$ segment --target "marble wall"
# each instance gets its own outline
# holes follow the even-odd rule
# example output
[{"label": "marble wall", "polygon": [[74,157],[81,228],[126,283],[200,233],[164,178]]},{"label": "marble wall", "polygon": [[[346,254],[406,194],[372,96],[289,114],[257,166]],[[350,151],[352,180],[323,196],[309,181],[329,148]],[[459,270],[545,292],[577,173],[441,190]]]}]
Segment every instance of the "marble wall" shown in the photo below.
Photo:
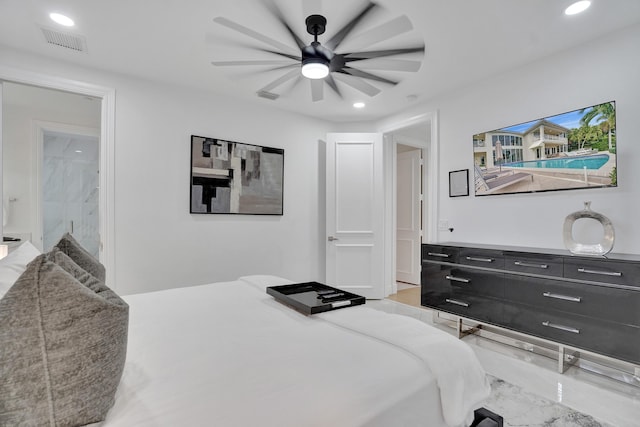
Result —
[{"label": "marble wall", "polygon": [[98,160],[99,152],[98,137],[49,132],[44,132],[43,147],[43,244],[44,250],[49,250],[65,232],[72,232],[73,236],[91,253],[97,257],[99,250],[99,215],[98,206],[99,165]]}]

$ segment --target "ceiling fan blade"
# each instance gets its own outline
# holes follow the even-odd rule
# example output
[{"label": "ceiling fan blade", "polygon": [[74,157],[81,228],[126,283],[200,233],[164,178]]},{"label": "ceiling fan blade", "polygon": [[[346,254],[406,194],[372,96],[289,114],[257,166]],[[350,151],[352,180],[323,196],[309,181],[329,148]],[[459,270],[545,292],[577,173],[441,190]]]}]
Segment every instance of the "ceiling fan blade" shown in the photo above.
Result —
[{"label": "ceiling fan blade", "polygon": [[336,73],[335,78],[350,86],[359,91],[371,97],[376,95],[381,92],[381,90],[363,80],[359,78],[350,78],[342,74]]},{"label": "ceiling fan blade", "polygon": [[281,85],[287,81],[292,79],[300,75],[300,71],[298,69],[294,69],[268,84],[262,88],[257,91],[260,92],[271,92],[271,90]]},{"label": "ceiling fan blade", "polygon": [[423,45],[419,47],[404,48],[383,50],[363,52],[359,52],[345,53],[341,55],[345,57],[345,61],[356,60],[360,60],[391,56],[413,53],[420,52],[424,52],[425,46]]},{"label": "ceiling fan blade", "polygon": [[252,38],[288,53],[293,54],[300,54],[297,50],[293,48],[261,34],[255,31],[227,19],[223,17],[217,17],[213,19],[217,23],[226,27],[234,30]]},{"label": "ceiling fan blade", "polygon": [[345,67],[338,73],[348,74],[353,76],[376,81],[393,85],[395,85],[399,82],[397,81],[390,80],[380,76],[350,67]]},{"label": "ceiling fan blade", "polygon": [[323,98],[323,93],[324,81],[321,79],[312,79],[314,80],[310,80],[312,96],[312,101],[314,102],[321,101]]},{"label": "ceiling fan blade", "polygon": [[295,86],[302,80],[306,80],[305,79],[301,74],[302,73],[298,73],[298,76],[292,81],[290,83],[287,87],[281,89],[280,96],[283,96],[287,94],[292,91]]},{"label": "ceiling fan blade", "polygon": [[397,59],[373,58],[374,59],[362,58],[350,59],[346,58],[345,62],[364,61],[362,62],[358,62],[358,68],[361,69],[384,70],[407,72],[417,72],[423,63],[419,61],[401,60]]},{"label": "ceiling fan blade", "polygon": [[292,69],[294,68],[300,71],[300,64],[298,63],[293,63],[295,64],[281,65],[283,66],[273,67],[266,70],[264,71],[275,71],[288,69]]},{"label": "ceiling fan blade", "polygon": [[369,12],[377,6],[374,2],[368,1],[364,8],[352,19],[344,26],[329,40],[324,45],[331,50],[335,50],[341,43],[344,39]]},{"label": "ceiling fan blade", "polygon": [[286,29],[300,50],[306,46],[306,45],[301,39],[293,30],[289,24],[286,20],[282,12],[273,0],[263,0],[267,8]]},{"label": "ceiling fan blade", "polygon": [[349,40],[349,46],[358,46],[358,48],[362,48],[373,45],[379,42],[390,39],[404,33],[411,31],[413,27],[411,22],[407,16],[403,15],[399,17],[359,34]]},{"label": "ceiling fan blade", "polygon": [[234,81],[239,81],[244,82],[248,78],[255,78],[255,76],[264,73],[277,73],[268,75],[278,75],[291,70],[295,68],[295,69],[300,70],[300,64],[292,64],[294,65],[274,66],[270,66],[260,67],[258,70],[254,67],[234,67],[232,72],[227,74],[227,78],[228,78]]},{"label": "ceiling fan blade", "polygon": [[324,79],[324,80],[335,93],[341,98],[343,98],[342,94],[335,81],[332,75],[331,74]]},{"label": "ceiling fan blade", "polygon": [[[285,66],[292,65],[291,61],[279,60],[239,60],[237,61],[212,61],[211,64],[215,66],[249,66],[272,65],[281,65]],[[299,64],[293,64],[297,66]]]},{"label": "ceiling fan blade", "polygon": [[297,61],[301,61],[302,57],[299,55],[294,55],[282,52],[279,52],[266,49],[256,49],[263,52],[264,52],[273,54],[289,58]]}]

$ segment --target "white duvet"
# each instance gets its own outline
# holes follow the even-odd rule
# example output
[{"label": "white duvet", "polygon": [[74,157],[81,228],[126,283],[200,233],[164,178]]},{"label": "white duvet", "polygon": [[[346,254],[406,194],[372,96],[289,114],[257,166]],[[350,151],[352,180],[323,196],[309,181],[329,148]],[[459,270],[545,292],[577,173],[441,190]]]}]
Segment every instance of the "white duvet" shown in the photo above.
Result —
[{"label": "white duvet", "polygon": [[469,347],[446,333],[408,317],[388,314],[361,306],[342,309],[311,316],[305,316],[279,303],[265,292],[266,286],[288,283],[285,279],[266,276],[248,276],[235,281],[128,296],[125,300],[131,305],[127,364],[114,404],[103,426],[420,426],[469,425],[473,412],[490,393],[484,372]]}]

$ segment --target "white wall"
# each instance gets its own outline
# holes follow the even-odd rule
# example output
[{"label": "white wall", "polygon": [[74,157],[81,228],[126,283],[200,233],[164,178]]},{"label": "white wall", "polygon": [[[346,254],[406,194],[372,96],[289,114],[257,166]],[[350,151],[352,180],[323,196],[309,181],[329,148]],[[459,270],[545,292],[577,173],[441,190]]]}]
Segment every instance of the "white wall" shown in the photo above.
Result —
[{"label": "white wall", "polygon": [[[275,111],[265,99],[263,108],[213,94],[79,67],[0,48],[0,65],[51,75],[116,89],[115,172],[115,288],[125,294],[232,279],[248,274],[274,274],[297,280],[324,280],[324,265],[319,264],[324,248],[318,230],[324,206],[318,187],[324,185],[319,179],[319,145],[329,129],[329,124],[297,115]],[[189,215],[190,134],[215,137],[285,149],[284,192],[284,216]]]},{"label": "white wall", "polygon": [[[135,291],[180,285],[233,279],[245,274],[274,274],[297,280],[323,280],[325,267],[318,264],[320,242],[317,231],[319,204],[318,141],[324,137],[328,129],[325,124],[299,116],[251,106],[205,93],[195,93],[179,88],[165,88],[148,82],[128,81],[118,85],[116,112],[116,266],[120,284],[123,280],[135,283]],[[191,134],[284,148],[284,216],[189,215],[190,139]]]},{"label": "white wall", "polygon": [[[616,233],[614,252],[640,254],[640,224],[637,219],[640,207],[640,77],[640,26],[634,26],[582,46],[505,73],[470,87],[444,95],[381,121],[375,125],[380,129],[421,113],[438,110],[439,114],[440,159],[438,216],[440,220],[447,220],[455,232],[439,231],[438,241],[496,244],[564,249],[561,232],[564,219],[569,213],[582,209],[584,201],[592,201],[592,209],[612,219]],[[617,101],[618,187],[612,188],[476,197],[466,197],[448,198],[448,171],[468,168],[473,170],[472,134],[581,108],[611,100]],[[350,130],[362,130],[371,127],[366,123],[346,125]]]}]

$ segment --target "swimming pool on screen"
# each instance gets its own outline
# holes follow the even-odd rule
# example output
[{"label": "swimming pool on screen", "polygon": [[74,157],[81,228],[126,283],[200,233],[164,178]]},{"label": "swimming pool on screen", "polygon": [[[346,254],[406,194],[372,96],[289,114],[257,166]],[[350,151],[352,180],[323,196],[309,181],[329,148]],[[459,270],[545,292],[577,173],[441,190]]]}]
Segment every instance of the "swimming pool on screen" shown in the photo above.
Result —
[{"label": "swimming pool on screen", "polygon": [[597,170],[609,161],[609,155],[605,154],[597,155],[579,157],[566,157],[533,161],[528,161],[508,163],[503,164],[503,166],[519,168],[534,168],[577,169],[584,169],[584,167],[590,170]]}]

